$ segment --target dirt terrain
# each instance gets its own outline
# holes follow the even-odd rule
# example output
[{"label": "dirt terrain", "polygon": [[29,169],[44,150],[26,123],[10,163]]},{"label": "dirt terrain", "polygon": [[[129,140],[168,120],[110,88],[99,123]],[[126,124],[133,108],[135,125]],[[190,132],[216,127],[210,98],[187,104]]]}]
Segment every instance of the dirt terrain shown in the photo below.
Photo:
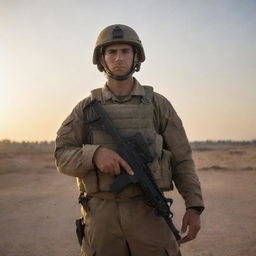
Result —
[{"label": "dirt terrain", "polygon": [[[0,256],[72,256],[79,255],[79,246],[76,239],[74,222],[80,215],[77,200],[78,193],[74,178],[59,174],[55,168],[52,152],[52,145],[46,143],[42,144],[10,143],[0,143]],[[184,256],[239,256],[243,255],[256,256],[256,144],[239,145],[233,144],[193,144],[195,159],[204,194],[206,209],[202,216],[202,230],[195,241],[182,245],[181,249]],[[169,194],[175,199],[172,207],[174,214],[174,221],[179,228],[184,211],[183,201],[175,190]]]}]

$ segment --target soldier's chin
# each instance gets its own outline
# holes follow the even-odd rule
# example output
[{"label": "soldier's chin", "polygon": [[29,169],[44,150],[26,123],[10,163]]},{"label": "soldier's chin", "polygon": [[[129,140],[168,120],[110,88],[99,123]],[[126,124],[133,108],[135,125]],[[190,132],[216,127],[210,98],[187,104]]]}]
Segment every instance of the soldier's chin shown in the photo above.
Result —
[{"label": "soldier's chin", "polygon": [[128,72],[125,70],[116,70],[112,73],[115,75],[120,76],[126,75]]}]

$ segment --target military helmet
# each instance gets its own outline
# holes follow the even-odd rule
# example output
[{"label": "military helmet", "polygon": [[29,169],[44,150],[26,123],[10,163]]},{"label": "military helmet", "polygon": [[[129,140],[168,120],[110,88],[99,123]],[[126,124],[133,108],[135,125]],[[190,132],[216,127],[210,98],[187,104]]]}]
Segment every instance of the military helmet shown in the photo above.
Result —
[{"label": "military helmet", "polygon": [[104,48],[109,45],[114,44],[128,44],[133,46],[136,50],[138,57],[138,62],[140,63],[144,61],[145,59],[145,55],[143,47],[141,42],[137,34],[133,29],[128,26],[120,24],[115,24],[107,27],[101,31],[97,38],[94,50],[93,57],[93,64],[97,64],[99,70],[103,72],[104,69],[100,63],[100,55],[103,54]]}]

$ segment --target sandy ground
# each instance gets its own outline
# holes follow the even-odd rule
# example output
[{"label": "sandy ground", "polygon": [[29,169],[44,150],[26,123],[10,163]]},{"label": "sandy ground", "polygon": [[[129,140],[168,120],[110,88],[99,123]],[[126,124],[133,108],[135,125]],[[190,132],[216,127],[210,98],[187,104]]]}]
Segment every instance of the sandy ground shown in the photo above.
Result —
[{"label": "sandy ground", "polygon": [[[76,239],[74,220],[80,216],[77,200],[78,193],[76,189],[74,178],[59,174],[55,168],[51,152],[33,150],[24,152],[0,148],[0,256],[71,256],[79,255],[79,246]],[[202,217],[202,229],[196,240],[183,245],[181,249],[184,256],[238,256],[243,255],[256,256],[256,146],[237,146],[222,148],[200,148],[194,151],[194,156],[202,186],[206,203],[206,209]],[[175,200],[172,208],[174,213],[174,221],[179,228],[184,210],[183,201],[175,190],[171,195]]]}]

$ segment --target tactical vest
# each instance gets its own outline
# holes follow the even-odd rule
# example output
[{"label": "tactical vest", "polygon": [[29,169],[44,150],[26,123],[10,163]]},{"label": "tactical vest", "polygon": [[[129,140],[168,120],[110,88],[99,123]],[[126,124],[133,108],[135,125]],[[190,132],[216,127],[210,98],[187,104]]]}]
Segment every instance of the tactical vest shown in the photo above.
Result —
[{"label": "tactical vest", "polygon": [[[144,96],[133,95],[128,100],[121,102],[117,102],[112,99],[105,101],[102,95],[102,89],[96,89],[91,92],[91,98],[99,100],[113,122],[114,125],[124,138],[127,138],[132,136],[138,132],[142,133],[148,142],[155,155],[154,161],[148,165],[158,186],[162,191],[166,191],[172,189],[172,183],[171,166],[170,162],[171,158],[171,152],[163,149],[163,139],[161,135],[157,133],[157,129],[154,126],[153,118],[154,116],[152,100],[153,94],[153,88],[149,86],[143,86],[145,92]],[[110,191],[110,186],[113,182],[115,178],[107,174],[105,174],[97,170],[88,173],[78,184],[81,188],[82,183],[85,189],[88,194],[92,194],[100,192],[106,192]],[[90,127],[90,144],[100,145],[109,149],[116,150],[116,144],[110,135],[100,128],[94,127]],[[138,185],[133,185],[124,189],[120,194],[126,197],[131,197],[141,193],[140,189]],[[86,115],[89,120],[93,114],[88,109]]]}]

